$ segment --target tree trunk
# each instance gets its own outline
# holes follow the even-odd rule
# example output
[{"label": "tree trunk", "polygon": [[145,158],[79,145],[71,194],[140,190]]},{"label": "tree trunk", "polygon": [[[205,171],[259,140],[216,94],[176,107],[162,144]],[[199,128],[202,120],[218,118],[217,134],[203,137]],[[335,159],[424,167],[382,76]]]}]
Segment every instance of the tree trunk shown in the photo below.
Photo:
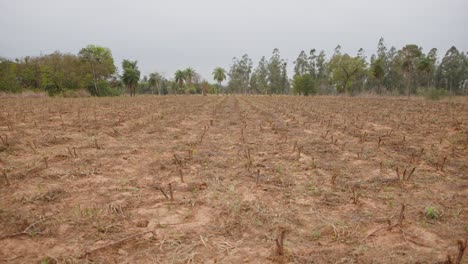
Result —
[{"label": "tree trunk", "polygon": [[408,76],[407,90],[407,94],[408,100],[410,96],[411,84],[411,76]]},{"label": "tree trunk", "polygon": [[93,72],[93,77],[95,92],[96,96],[100,95],[99,94],[97,86],[97,83],[95,69],[94,64],[91,64]]}]

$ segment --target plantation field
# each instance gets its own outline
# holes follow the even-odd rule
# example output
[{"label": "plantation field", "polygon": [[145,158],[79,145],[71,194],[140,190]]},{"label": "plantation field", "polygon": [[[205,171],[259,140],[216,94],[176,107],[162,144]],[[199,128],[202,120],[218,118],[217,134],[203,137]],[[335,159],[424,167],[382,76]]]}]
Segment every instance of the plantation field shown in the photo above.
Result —
[{"label": "plantation field", "polygon": [[449,254],[454,264],[468,234],[468,101],[465,97],[442,101],[429,101],[422,98],[249,96],[141,96],[133,98],[60,98],[0,99],[0,263],[436,263],[446,261]]}]

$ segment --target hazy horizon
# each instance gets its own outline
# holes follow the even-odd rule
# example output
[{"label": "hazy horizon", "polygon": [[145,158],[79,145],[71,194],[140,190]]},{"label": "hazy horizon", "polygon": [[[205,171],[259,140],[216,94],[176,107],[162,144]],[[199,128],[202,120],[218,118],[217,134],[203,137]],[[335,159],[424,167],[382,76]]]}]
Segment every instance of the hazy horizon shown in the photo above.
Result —
[{"label": "hazy horizon", "polygon": [[342,46],[342,51],[353,54],[362,47],[368,57],[375,52],[378,40],[383,37],[388,48],[392,46],[399,48],[406,44],[416,44],[422,46],[425,52],[432,48],[437,48],[440,59],[452,45],[463,51],[468,51],[468,37],[463,27],[468,24],[468,18],[464,13],[468,8],[468,2],[463,0],[374,1],[368,0],[348,1],[342,0],[326,1],[305,1],[301,0],[285,1],[216,1],[212,0],[192,1],[152,1],[142,0],[130,2],[126,1],[60,1],[56,0],[36,1],[29,0],[9,1],[0,0],[0,7],[3,11],[0,21],[0,26],[4,36],[0,42],[0,56],[11,59],[50,53],[56,51],[77,54],[79,50],[90,43],[111,48],[118,69],[123,59],[137,60],[144,76],[156,70],[171,79],[177,69],[192,67],[205,79],[212,81],[211,72],[215,67],[220,66],[228,70],[233,57],[239,57],[246,53],[252,58],[255,67],[262,56],[269,58],[273,49],[279,48],[282,58],[287,60],[290,77],[294,61],[302,49],[308,52],[311,48],[326,51],[328,58],[338,44]]}]

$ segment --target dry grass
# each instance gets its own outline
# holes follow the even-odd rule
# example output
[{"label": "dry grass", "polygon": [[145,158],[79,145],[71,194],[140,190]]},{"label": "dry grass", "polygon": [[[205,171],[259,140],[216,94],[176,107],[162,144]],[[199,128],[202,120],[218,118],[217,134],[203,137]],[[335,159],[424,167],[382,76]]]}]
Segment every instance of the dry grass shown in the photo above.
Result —
[{"label": "dry grass", "polygon": [[[134,98],[3,98],[0,111],[0,261],[14,263],[200,263],[456,263],[464,253],[468,231],[468,159],[468,102],[465,97],[435,102],[419,99],[368,97],[211,96],[172,96],[160,97],[143,96]],[[438,216],[435,220],[424,216],[427,207],[437,208]]]}]

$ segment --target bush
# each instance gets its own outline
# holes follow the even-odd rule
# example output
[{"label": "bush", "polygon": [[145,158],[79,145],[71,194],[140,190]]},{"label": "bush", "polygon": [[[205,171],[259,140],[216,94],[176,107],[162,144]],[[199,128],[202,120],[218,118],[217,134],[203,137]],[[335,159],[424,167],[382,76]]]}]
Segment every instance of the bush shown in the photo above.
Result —
[{"label": "bush", "polygon": [[45,91],[47,92],[49,96],[55,96],[61,93],[63,91],[55,84],[50,83],[45,86]]},{"label": "bush", "polygon": [[446,90],[442,89],[432,88],[428,88],[430,89],[418,89],[417,94],[425,97],[426,99],[431,100],[439,100],[443,98],[444,97],[448,96],[448,92]]},{"label": "bush", "polygon": [[191,87],[187,87],[185,90],[185,93],[188,94],[196,94],[197,92],[197,91],[196,87],[192,86]]},{"label": "bush", "polygon": [[317,92],[316,84],[314,79],[313,78],[310,74],[305,74],[301,76],[298,75],[294,76],[293,83],[293,88],[295,93],[297,94],[301,94],[307,96],[311,94],[316,94]]},{"label": "bush", "polygon": [[425,209],[425,214],[426,218],[430,219],[435,220],[439,218],[440,214],[437,209],[431,206],[430,206]]},{"label": "bush", "polygon": [[89,97],[91,96],[89,92],[87,90],[81,89],[77,89],[79,90],[65,90],[63,93],[63,97],[72,98]]},{"label": "bush", "polygon": [[110,87],[109,83],[106,81],[100,81],[96,84],[97,88],[97,92],[93,82],[88,85],[88,92],[93,96],[97,96],[101,97],[108,96],[117,96],[121,95],[121,92],[118,90]]}]

